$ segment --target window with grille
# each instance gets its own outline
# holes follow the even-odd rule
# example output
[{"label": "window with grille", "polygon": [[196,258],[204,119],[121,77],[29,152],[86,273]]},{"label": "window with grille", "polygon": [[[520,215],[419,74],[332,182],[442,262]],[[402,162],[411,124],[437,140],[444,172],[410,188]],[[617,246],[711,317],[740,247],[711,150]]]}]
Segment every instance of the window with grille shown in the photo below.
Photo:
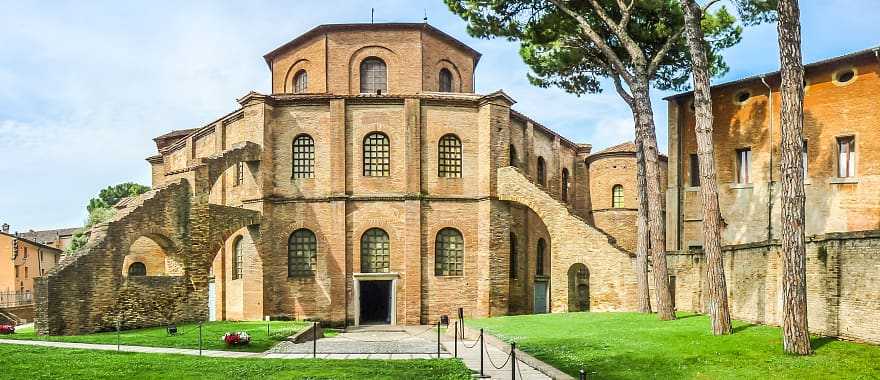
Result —
[{"label": "window with grille", "polygon": [[746,184],[751,182],[750,174],[751,158],[751,148],[744,148],[736,150],[737,156],[737,183]]},{"label": "window with grille", "polygon": [[439,71],[439,92],[452,92],[453,84],[453,77],[451,72],[448,69],[444,68]]},{"label": "window with grille", "polygon": [[438,232],[435,244],[435,276],[463,276],[464,250],[463,237],[458,230],[451,228],[444,228]]},{"label": "window with grille", "polygon": [[613,186],[612,191],[612,208],[624,208],[624,190],[622,185],[618,184]]},{"label": "window with grille", "polygon": [[379,94],[387,92],[387,71],[385,62],[378,58],[374,57],[370,57],[361,62],[360,69],[360,92],[366,94]]},{"label": "window with grille", "polygon": [[838,177],[843,178],[855,177],[855,170],[856,164],[855,159],[855,140],[853,136],[837,137],[839,159],[838,160]]},{"label": "window with grille", "polygon": [[697,154],[690,154],[690,183],[692,187],[696,187],[700,186],[699,166],[699,162]]},{"label": "window with grille", "polygon": [[308,87],[308,73],[304,70],[300,70],[294,77],[294,93],[303,93],[307,91]]},{"label": "window with grille", "polygon": [[236,162],[235,177],[234,186],[238,186],[242,184],[243,184],[244,178],[245,165],[243,161]]},{"label": "window with grille", "polygon": [[543,276],[545,272],[544,269],[545,252],[546,246],[545,240],[542,238],[540,238],[537,243],[536,266],[536,275]]},{"label": "window with grille", "polygon": [[509,166],[512,166],[517,167],[518,165],[518,159],[517,152],[515,147],[512,143],[509,147]]},{"label": "window with grille", "polygon": [[388,137],[381,133],[376,132],[368,135],[364,140],[363,154],[364,176],[390,176],[390,146]]},{"label": "window with grille", "polygon": [[460,140],[454,135],[449,134],[442,137],[439,142],[439,146],[438,169],[440,177],[455,178],[460,178],[462,173],[462,148]]},{"label": "window with grille", "polygon": [[537,162],[537,180],[539,185],[545,186],[546,184],[546,175],[545,162],[543,158],[544,157],[538,157]]},{"label": "window with grille", "polygon": [[233,243],[232,272],[232,280],[243,278],[243,250],[242,237],[239,236]]},{"label": "window with grille", "polygon": [[128,269],[128,275],[131,276],[146,276],[146,268],[144,263],[140,262],[135,262],[131,264],[130,265]]},{"label": "window with grille", "polygon": [[292,178],[314,178],[314,170],[315,150],[314,141],[310,135],[303,134],[296,137],[293,142],[292,153]]},{"label": "window with grille", "polygon": [[518,261],[517,242],[517,238],[514,233],[510,233],[510,253],[509,266],[510,264],[509,273],[509,277],[512,279],[516,279],[518,276]]},{"label": "window with grille", "polygon": [[569,173],[567,169],[568,168],[563,168],[561,174],[562,179],[561,177],[562,182],[561,187],[562,187],[561,191],[561,195],[562,199],[564,202],[568,202],[568,197],[569,177]]},{"label": "window with grille", "polygon": [[390,244],[388,235],[384,230],[377,228],[368,229],[362,236],[361,241],[361,273],[386,273],[390,271]]},{"label": "window with grille", "polygon": [[296,277],[309,276],[313,275],[316,267],[317,251],[317,242],[315,234],[311,231],[307,229],[299,229],[291,234],[288,241],[288,277]]}]

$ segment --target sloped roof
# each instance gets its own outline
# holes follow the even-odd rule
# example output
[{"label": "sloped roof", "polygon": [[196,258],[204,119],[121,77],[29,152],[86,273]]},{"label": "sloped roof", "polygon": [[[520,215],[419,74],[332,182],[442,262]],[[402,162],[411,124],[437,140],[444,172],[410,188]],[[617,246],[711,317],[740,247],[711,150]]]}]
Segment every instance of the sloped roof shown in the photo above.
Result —
[{"label": "sloped roof", "polygon": [[626,142],[612,146],[592,154],[592,155],[596,155],[608,153],[636,153],[636,147],[634,143],[630,141]]},{"label": "sloped roof", "polygon": [[22,233],[19,233],[19,237],[29,240],[39,242],[37,243],[53,242],[60,236],[68,236],[73,234],[78,228],[64,228],[62,229],[58,229],[35,231],[30,231]]},{"label": "sloped roof", "polygon": [[271,61],[274,57],[295,46],[309,40],[315,36],[334,31],[359,30],[383,30],[400,29],[421,30],[429,32],[442,39],[470,53],[475,59],[475,66],[479,61],[482,54],[457,39],[426,23],[359,23],[337,24],[328,24],[320,25],[273,50],[263,56],[267,64],[271,65]]}]

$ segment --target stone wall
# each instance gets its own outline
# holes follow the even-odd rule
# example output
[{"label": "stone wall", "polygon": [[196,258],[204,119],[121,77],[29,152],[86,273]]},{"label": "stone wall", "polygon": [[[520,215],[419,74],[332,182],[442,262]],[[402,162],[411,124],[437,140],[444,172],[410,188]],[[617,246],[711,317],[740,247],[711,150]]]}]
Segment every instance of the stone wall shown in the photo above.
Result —
[{"label": "stone wall", "polygon": [[[814,333],[880,344],[880,276],[880,231],[863,232],[820,235],[808,238],[806,247],[807,259],[807,282],[808,320],[810,331]],[[782,310],[782,266],[780,245],[774,244],[755,244],[724,247],[723,249],[731,314],[733,318],[763,324],[780,325]],[[669,254],[670,275],[676,276],[676,305],[679,310],[701,311],[705,293],[705,262],[701,254],[689,253]]]}]

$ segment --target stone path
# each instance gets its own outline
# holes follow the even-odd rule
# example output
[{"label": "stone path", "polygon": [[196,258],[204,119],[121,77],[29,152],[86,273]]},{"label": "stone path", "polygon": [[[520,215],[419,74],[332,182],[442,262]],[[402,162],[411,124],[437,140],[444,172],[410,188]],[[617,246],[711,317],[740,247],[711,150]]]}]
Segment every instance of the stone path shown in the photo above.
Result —
[{"label": "stone path", "polygon": [[[491,344],[487,341],[484,346],[483,359],[483,374],[494,379],[510,379],[513,377],[512,370],[512,360],[508,360],[509,351],[504,351],[496,346]],[[472,334],[465,336],[470,339],[459,340],[457,354],[469,368],[479,373],[480,369],[480,343],[478,339],[478,335]],[[552,379],[550,377],[518,359],[516,362],[516,379]],[[445,336],[445,339],[441,341],[447,350],[455,352],[454,341],[453,337]],[[518,350],[517,355],[521,355]]]}]

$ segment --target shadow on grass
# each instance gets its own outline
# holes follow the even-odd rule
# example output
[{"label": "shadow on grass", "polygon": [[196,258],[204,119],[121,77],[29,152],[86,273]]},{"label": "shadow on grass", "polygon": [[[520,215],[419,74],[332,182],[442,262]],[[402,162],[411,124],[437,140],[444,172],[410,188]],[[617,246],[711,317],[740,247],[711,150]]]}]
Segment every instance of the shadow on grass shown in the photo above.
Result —
[{"label": "shadow on grass", "polygon": [[831,337],[814,337],[812,338],[811,339],[811,346],[813,350],[815,350],[829,343],[836,341],[838,339]]},{"label": "shadow on grass", "polygon": [[732,329],[733,333],[739,333],[744,331],[755,327],[759,327],[759,325],[753,324],[742,324],[744,325],[736,326]]},{"label": "shadow on grass", "polygon": [[685,314],[678,314],[677,312],[676,317],[676,319],[680,320],[682,319],[686,319],[696,317],[702,316],[699,314],[689,314],[691,313]]}]

